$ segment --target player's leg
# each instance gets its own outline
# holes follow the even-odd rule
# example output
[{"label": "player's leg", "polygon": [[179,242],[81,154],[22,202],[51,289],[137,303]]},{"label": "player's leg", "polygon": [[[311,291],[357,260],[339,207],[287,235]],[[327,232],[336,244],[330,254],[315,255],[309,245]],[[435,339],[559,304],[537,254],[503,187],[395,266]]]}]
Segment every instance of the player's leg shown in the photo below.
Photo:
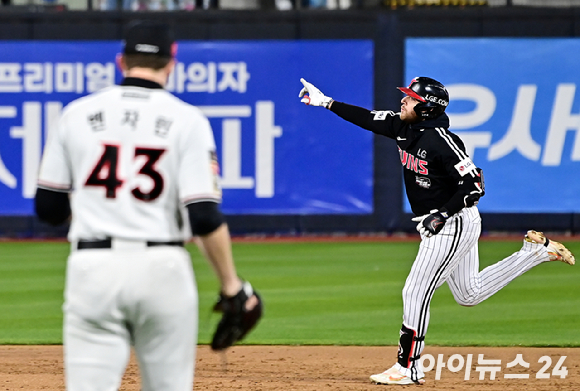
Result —
[{"label": "player's leg", "polygon": [[[420,246],[419,251],[403,288],[404,324],[409,328],[416,331],[417,338],[421,339],[426,334],[430,316],[430,303],[436,289],[442,285],[458,266],[459,262],[476,247],[481,230],[479,214],[475,208],[468,208],[449,219],[441,233],[428,238],[423,237]],[[418,354],[422,349],[417,349]]]},{"label": "player's leg", "polygon": [[92,321],[81,318],[76,314],[70,312],[65,315],[64,324],[64,352],[66,389],[74,391],[118,391],[129,358],[130,348],[129,337],[125,330],[116,326],[108,329],[103,324],[97,325]]},{"label": "player's leg", "polygon": [[474,302],[480,297],[481,291],[481,279],[479,273],[479,258],[478,247],[474,246],[459,263],[455,270],[451,274],[447,281],[449,287],[457,303],[464,305]]},{"label": "player's leg", "polygon": [[134,289],[141,289],[139,310],[132,318],[134,333],[134,344],[137,357],[139,361],[142,380],[142,391],[192,391],[198,327],[198,303],[197,292],[189,255],[184,249],[167,247],[150,249],[147,256],[139,261],[148,263],[145,271],[148,275],[143,275],[141,286]]},{"label": "player's leg", "polygon": [[64,344],[64,358],[66,389],[74,391],[118,391],[129,358],[130,348],[129,336],[117,306],[116,296],[121,285],[120,278],[122,273],[111,273],[119,268],[108,269],[108,266],[114,266],[114,261],[108,250],[84,250],[71,254],[67,266],[67,278],[65,292],[63,340]]},{"label": "player's leg", "polygon": [[448,280],[448,284],[457,302],[465,306],[474,306],[485,300],[500,290],[516,278],[539,264],[550,260],[549,252],[543,244],[524,239],[521,250],[494,264],[487,267],[480,272],[477,249],[475,248],[461,261]]},{"label": "player's leg", "polygon": [[478,224],[479,214],[461,213],[448,220],[444,228],[440,233],[429,238],[423,236],[419,250],[403,289],[403,302],[404,314],[399,343],[398,362],[394,367],[378,375],[371,376],[372,380],[378,383],[391,384],[409,384],[413,382],[420,382],[424,375],[419,365],[419,359],[424,347],[424,341],[430,318],[430,303],[436,289],[443,284],[460,259],[476,244],[480,233]]},{"label": "player's leg", "polygon": [[[373,382],[381,384],[392,384],[403,385],[415,383],[419,384],[424,382],[424,374],[419,364],[420,355],[424,347],[424,338],[429,320],[430,314],[429,310],[430,302],[435,290],[440,284],[440,277],[438,273],[444,261],[439,255],[440,253],[431,246],[437,240],[433,237],[422,239],[419,251],[403,288],[403,323],[400,333],[397,361],[394,366],[383,372],[369,377]],[[450,243],[443,241],[445,245],[440,250],[444,253],[448,253]],[[421,325],[422,335],[417,334]]]}]

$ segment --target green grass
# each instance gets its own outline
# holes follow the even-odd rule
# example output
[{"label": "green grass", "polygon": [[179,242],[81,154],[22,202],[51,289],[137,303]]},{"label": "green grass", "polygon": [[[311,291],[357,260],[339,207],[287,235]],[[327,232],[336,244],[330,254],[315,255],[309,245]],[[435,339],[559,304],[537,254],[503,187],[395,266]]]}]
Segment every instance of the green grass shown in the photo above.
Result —
[{"label": "green grass", "polygon": [[69,247],[65,244],[48,243],[2,242],[0,246],[0,342],[5,344],[10,343],[34,344],[39,343],[61,343],[63,289],[64,285],[65,262]]},{"label": "green grass", "polygon": [[[250,281],[262,294],[265,304],[264,318],[243,343],[252,344],[396,345],[402,318],[401,290],[418,248],[418,242],[335,242],[331,243],[235,243],[233,247],[239,274]],[[542,346],[580,346],[580,335],[577,322],[580,317],[580,287],[577,268],[558,263],[548,263],[535,268],[517,279],[497,294],[475,307],[467,308],[456,304],[446,284],[435,293],[431,309],[431,320],[426,342],[431,345]],[[62,243],[0,242],[0,344],[57,344],[62,342],[61,332],[62,316],[61,310],[65,268],[68,244]],[[190,247],[200,295],[200,343],[208,343],[218,318],[210,309],[217,295],[218,284],[210,268],[194,246]],[[518,239],[502,242],[480,242],[481,267],[493,263],[518,250],[521,245]],[[580,254],[580,242],[566,243],[573,252]]]}]

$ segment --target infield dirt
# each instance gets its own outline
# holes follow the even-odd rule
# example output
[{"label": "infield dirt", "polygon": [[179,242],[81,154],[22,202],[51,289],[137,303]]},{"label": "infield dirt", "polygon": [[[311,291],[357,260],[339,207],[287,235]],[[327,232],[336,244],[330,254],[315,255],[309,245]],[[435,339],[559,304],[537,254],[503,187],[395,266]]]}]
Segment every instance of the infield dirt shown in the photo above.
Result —
[{"label": "infield dirt", "polygon": [[[250,390],[255,391],[288,390],[312,391],[329,390],[368,390],[377,391],[395,389],[410,390],[420,386],[391,386],[375,385],[370,382],[369,375],[383,371],[394,364],[397,347],[325,346],[237,346],[229,349],[225,355],[212,352],[206,345],[198,348],[194,390]],[[427,346],[423,355],[431,354],[436,362],[441,353],[445,367],[441,367],[439,380],[436,379],[437,363],[426,375],[426,384],[416,390],[522,391],[580,390],[580,348],[531,348],[447,347]],[[64,390],[62,346],[0,346],[0,390]],[[119,391],[140,391],[139,374],[135,358],[132,356]],[[461,360],[467,361],[470,354],[473,360],[468,378],[466,381],[466,365],[456,372],[451,372],[447,366],[459,367]],[[551,373],[563,356],[567,356],[562,365],[568,372],[563,379],[559,373]],[[487,360],[502,360],[500,365],[482,365],[477,363],[480,354]],[[515,360],[519,353],[529,368],[520,365],[506,367]],[[481,371],[483,366],[500,368],[495,373],[495,380],[490,380],[491,371]],[[528,378],[505,379],[506,375],[528,375]],[[545,370],[541,370],[547,363],[547,356],[551,363]],[[550,378],[536,378],[539,374]],[[458,355],[450,362],[451,355]],[[486,376],[480,380],[481,372]]]}]

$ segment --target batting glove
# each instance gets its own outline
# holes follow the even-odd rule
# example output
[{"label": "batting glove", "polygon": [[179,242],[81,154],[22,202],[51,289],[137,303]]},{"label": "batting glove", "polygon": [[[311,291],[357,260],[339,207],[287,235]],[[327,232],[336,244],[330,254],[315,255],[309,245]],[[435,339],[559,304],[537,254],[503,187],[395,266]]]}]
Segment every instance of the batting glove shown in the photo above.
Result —
[{"label": "batting glove", "polygon": [[412,221],[418,222],[416,229],[423,236],[430,237],[439,233],[443,228],[448,217],[448,213],[446,209],[442,208],[441,210],[431,210],[429,214],[424,215],[413,218]]},{"label": "batting glove", "polygon": [[320,90],[310,83],[303,78],[300,79],[300,80],[304,86],[300,92],[298,97],[302,98],[301,101],[307,105],[320,106],[324,107],[328,109],[333,99],[324,95]]}]

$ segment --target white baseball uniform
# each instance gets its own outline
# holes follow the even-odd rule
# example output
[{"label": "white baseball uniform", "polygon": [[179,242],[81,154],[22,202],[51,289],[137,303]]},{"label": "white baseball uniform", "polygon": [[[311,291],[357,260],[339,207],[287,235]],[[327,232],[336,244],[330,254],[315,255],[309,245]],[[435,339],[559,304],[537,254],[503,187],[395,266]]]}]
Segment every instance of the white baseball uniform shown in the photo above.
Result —
[{"label": "white baseball uniform", "polygon": [[118,390],[133,343],[139,361],[143,390],[192,390],[198,318],[198,297],[189,254],[180,244],[190,236],[184,205],[201,201],[221,202],[215,157],[215,144],[209,122],[200,110],[178,99],[154,83],[140,79],[126,79],[124,85],[111,87],[73,102],[65,108],[57,127],[51,133],[43,156],[38,182],[38,187],[50,190],[71,192],[72,221],[68,237],[73,246],[67,265],[64,312],[64,341],[67,390]]}]

